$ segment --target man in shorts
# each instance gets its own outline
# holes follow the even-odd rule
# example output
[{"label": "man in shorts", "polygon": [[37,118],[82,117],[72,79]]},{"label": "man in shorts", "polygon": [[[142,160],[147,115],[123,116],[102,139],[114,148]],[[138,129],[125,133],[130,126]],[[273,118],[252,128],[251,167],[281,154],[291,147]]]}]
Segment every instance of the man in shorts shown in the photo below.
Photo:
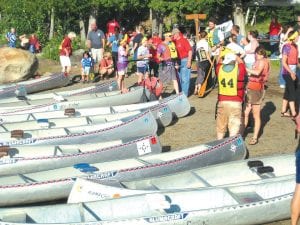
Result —
[{"label": "man in shorts", "polygon": [[87,46],[90,50],[91,48],[91,54],[94,61],[94,71],[95,73],[98,69],[99,71],[99,64],[103,57],[105,42],[105,36],[102,30],[98,29],[97,26],[96,22],[95,21],[91,23],[91,31],[89,31],[87,38]]},{"label": "man in shorts", "polygon": [[230,136],[235,136],[241,132],[242,116],[242,104],[244,100],[245,88],[245,83],[246,69],[245,65],[242,60],[232,53],[227,53],[223,61],[218,63],[216,72],[218,77],[219,88],[218,95],[217,118],[217,137],[219,140],[224,138],[228,129]]}]

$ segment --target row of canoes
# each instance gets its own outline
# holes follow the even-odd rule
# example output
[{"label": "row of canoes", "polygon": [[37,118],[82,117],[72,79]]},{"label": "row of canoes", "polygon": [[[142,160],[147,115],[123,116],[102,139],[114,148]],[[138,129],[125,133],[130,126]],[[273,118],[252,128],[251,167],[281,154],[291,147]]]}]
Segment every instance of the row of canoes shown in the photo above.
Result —
[{"label": "row of canoes", "polygon": [[[8,155],[0,158],[0,207],[0,224],[83,224],[222,224],[259,224],[285,218],[289,215],[287,206],[293,191],[294,168],[292,155],[264,158],[253,161],[238,161],[225,164],[221,163],[243,159],[247,153],[242,137],[238,136],[176,151],[162,153],[162,147],[156,133],[159,126],[170,126],[173,116],[182,117],[188,115],[191,107],[186,97],[182,94],[171,96],[163,100],[144,103],[139,102],[146,96],[150,96],[149,92],[142,88],[132,88],[128,94],[121,94],[112,88],[112,83],[100,84],[104,89],[88,88],[52,94],[27,95],[23,100],[13,98],[0,100],[0,115],[2,123],[0,129],[0,155]],[[60,200],[68,198],[69,204],[58,204],[34,207],[15,207],[19,205]],[[256,216],[262,210],[269,210],[266,215]],[[12,205],[15,208],[4,208]]]}]

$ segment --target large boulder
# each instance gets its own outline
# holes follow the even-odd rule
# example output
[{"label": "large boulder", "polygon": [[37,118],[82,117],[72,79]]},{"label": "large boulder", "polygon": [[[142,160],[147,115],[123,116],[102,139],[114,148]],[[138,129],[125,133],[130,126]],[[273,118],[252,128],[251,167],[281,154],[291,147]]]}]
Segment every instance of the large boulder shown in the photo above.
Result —
[{"label": "large boulder", "polygon": [[22,80],[28,79],[34,76],[38,68],[38,60],[35,55],[27,51],[20,49],[5,47],[1,48],[0,49],[0,83],[16,82]]}]

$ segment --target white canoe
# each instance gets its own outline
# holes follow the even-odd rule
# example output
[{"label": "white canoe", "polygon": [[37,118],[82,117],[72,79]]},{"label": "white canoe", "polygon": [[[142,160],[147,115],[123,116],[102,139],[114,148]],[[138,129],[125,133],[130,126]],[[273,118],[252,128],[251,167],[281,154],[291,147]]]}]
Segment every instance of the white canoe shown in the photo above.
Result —
[{"label": "white canoe", "polygon": [[[129,111],[117,113],[104,114],[78,117],[63,117],[61,118],[29,120],[21,122],[6,123],[0,124],[0,137],[2,132],[10,132],[14,130],[19,130],[26,127],[26,130],[53,129],[56,128],[65,128],[77,126],[97,125],[98,124],[110,122],[116,120],[126,119],[126,117],[130,117],[135,116],[141,113],[146,110],[136,110],[134,111]],[[167,105],[160,104],[149,108],[149,109],[157,121],[159,125],[165,127],[171,124],[173,117],[172,113],[170,109]],[[97,114],[97,111],[92,112]],[[75,111],[71,112],[75,114]]]},{"label": "white canoe", "polygon": [[0,105],[4,103],[10,103],[21,102],[37,100],[46,99],[52,99],[50,98],[57,100],[62,99],[65,97],[90,94],[94,93],[109,92],[118,90],[118,86],[115,80],[102,83],[83,88],[72,90],[58,92],[44,93],[40,94],[40,93],[36,94],[26,95],[27,96],[18,97],[4,98],[0,99]]},{"label": "white canoe", "polygon": [[[243,159],[246,154],[246,149],[242,137],[238,136],[190,148],[179,151],[170,152],[166,153],[123,160],[91,164],[77,164],[72,167],[68,167],[46,171],[8,176],[0,177],[0,206],[7,206],[21,204],[27,204],[37,202],[42,202],[65,198],[69,195],[74,181],[76,177],[104,180],[117,180],[121,182],[162,175],[178,172],[229,161]],[[150,151],[147,146],[140,146],[146,152]]]},{"label": "white canoe", "polygon": [[156,134],[158,126],[155,119],[150,111],[146,111],[134,116],[101,124],[82,126],[63,128],[33,130],[15,130],[11,132],[0,133],[0,146],[32,145],[38,145],[51,144],[55,145],[68,144],[80,144],[97,142],[102,141],[108,141],[126,138],[143,136]]},{"label": "white canoe", "polygon": [[[63,110],[67,108],[82,108],[91,107],[110,106],[131,104],[140,103],[140,102],[145,92],[149,96],[149,91],[145,90],[141,87],[135,87],[130,89],[129,93],[122,94],[118,91],[113,92],[99,93],[84,95],[65,97],[62,102],[54,100],[53,98],[49,99],[35,100],[28,102],[18,102],[13,104],[5,103],[1,104],[0,115],[20,114],[37,112],[50,111]],[[33,102],[35,103],[30,106]]]},{"label": "white canoe", "polygon": [[29,80],[16,83],[15,83],[0,85],[0,98],[5,98],[14,97],[20,94],[21,95],[28,94],[60,87],[67,85],[69,82],[69,78],[65,76],[62,72],[57,74],[53,74],[49,76],[46,76],[36,79]]},{"label": "white canoe", "polygon": [[286,179],[278,182],[277,178],[257,184],[239,185],[227,187],[214,187],[201,189],[165,191],[158,193],[144,194],[108,200],[73,204],[67,204],[6,209],[0,209],[0,218],[3,225],[24,224],[74,224],[83,225],[87,224],[92,225],[147,225],[151,224],[160,225],[177,225],[198,224],[221,225],[219,224],[234,225],[245,225],[262,224],[284,219],[289,218],[290,212],[290,203],[293,193],[295,184],[294,178],[287,177]]},{"label": "white canoe", "polygon": [[[155,135],[152,135],[139,138],[128,138],[121,140],[91,144],[73,145],[56,145],[28,146],[4,147],[0,147],[0,152],[7,152],[7,156],[0,158],[0,176],[36,172],[55,169],[65,167],[72,166],[79,163],[98,163],[137,157],[144,155],[161,153],[162,149],[158,137]],[[142,148],[147,147],[147,152]]]},{"label": "white canoe", "polygon": [[78,178],[73,187],[68,199],[68,203],[74,203],[94,201],[118,197],[122,197],[144,193],[150,193],[170,190],[194,188],[205,188],[221,186],[228,186],[255,183],[261,183],[274,178],[284,179],[288,176],[295,177],[295,167],[294,163],[295,159],[295,155],[289,154],[291,155],[277,155],[246,160],[242,160],[225,163],[192,170],[158,177],[154,177],[125,182],[110,182],[109,185],[105,185],[97,180],[87,180]]},{"label": "white canoe", "polygon": [[[151,111],[156,108],[160,108],[162,104],[163,105],[167,105],[175,116],[179,118],[186,116],[190,111],[191,107],[187,97],[182,94],[177,95],[173,95],[164,99],[159,101],[155,101],[144,103],[127,105],[123,105],[107,107],[96,107],[92,105],[90,107],[92,108],[73,108],[75,111],[75,115],[71,115],[74,117],[86,116],[90,116],[116,113],[139,110],[144,110],[150,108]],[[54,110],[56,111],[36,112],[29,112],[22,114],[20,113],[8,115],[1,115],[0,120],[2,124],[16,122],[32,121],[36,121],[40,119],[67,118],[70,116],[65,115],[65,110]],[[165,126],[169,125],[164,122],[168,120],[161,118],[169,113],[165,110],[163,114],[160,110],[155,117]]]}]

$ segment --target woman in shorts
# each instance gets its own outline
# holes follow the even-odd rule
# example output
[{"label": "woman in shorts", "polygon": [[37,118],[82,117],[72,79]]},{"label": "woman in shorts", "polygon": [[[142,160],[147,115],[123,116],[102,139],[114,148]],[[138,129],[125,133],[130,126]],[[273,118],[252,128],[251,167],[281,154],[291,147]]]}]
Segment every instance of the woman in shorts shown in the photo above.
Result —
[{"label": "woman in shorts", "polygon": [[118,49],[118,53],[117,70],[117,81],[119,88],[122,92],[122,93],[127,91],[125,87],[124,80],[124,76],[125,76],[127,72],[128,60],[128,52],[127,43],[127,39],[123,39],[120,43],[120,45]]},{"label": "woman in shorts", "polygon": [[264,97],[265,91],[264,87],[269,75],[270,71],[270,64],[267,58],[267,53],[262,47],[258,47],[255,51],[256,56],[256,60],[253,65],[252,69],[247,69],[249,76],[249,81],[247,87],[246,104],[245,115],[245,119],[244,124],[246,129],[248,123],[249,115],[252,110],[254,121],[254,132],[252,137],[249,143],[250,145],[254,145],[258,143],[258,137],[261,126],[261,105]]}]

